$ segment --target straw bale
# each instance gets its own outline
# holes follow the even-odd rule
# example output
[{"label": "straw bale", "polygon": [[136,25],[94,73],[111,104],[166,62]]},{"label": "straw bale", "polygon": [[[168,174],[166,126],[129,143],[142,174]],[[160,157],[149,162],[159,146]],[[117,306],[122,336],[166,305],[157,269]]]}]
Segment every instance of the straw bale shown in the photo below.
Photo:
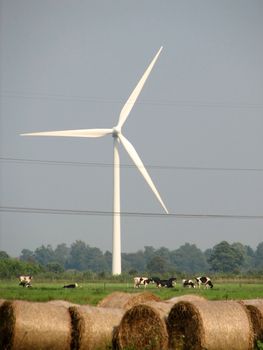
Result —
[{"label": "straw bale", "polygon": [[62,300],[50,300],[52,301],[48,301],[47,304],[52,305],[58,306],[62,306],[68,308],[71,306],[81,306],[78,304],[72,303],[68,301]]},{"label": "straw bale", "polygon": [[133,306],[132,308],[125,312],[120,324],[117,328],[114,334],[113,345],[113,349],[131,349],[142,350],[146,349],[150,350],[163,350],[168,349],[168,334],[166,324],[166,319],[173,305],[174,304],[166,301],[163,302],[159,301],[149,301],[142,304]]},{"label": "straw bale", "polygon": [[197,300],[202,301],[202,300],[204,301],[208,300],[204,297],[199,295],[191,294],[185,294],[187,295],[183,295],[171,298],[172,299],[168,299],[169,302],[178,303],[176,302],[183,301],[193,301]]},{"label": "straw bale", "polygon": [[84,350],[98,350],[107,349],[111,348],[113,333],[115,327],[118,326],[125,311],[120,309],[103,308],[85,305],[86,306],[75,306],[68,308],[71,315],[72,323],[72,349]]},{"label": "straw bale", "polygon": [[251,317],[253,327],[254,335],[254,343],[255,347],[258,340],[263,341],[263,299],[254,299],[250,300],[244,300],[241,302],[245,305],[249,312]]},{"label": "straw bale", "polygon": [[135,305],[143,303],[147,301],[160,301],[160,298],[149,292],[135,293],[114,292],[109,295],[100,301],[98,304],[99,307],[118,308],[124,309],[127,310]]},{"label": "straw bale", "polygon": [[263,305],[263,299],[259,298],[258,299],[254,299],[242,300],[242,302],[246,305],[251,305],[258,306]]},{"label": "straw bale", "polygon": [[70,349],[71,337],[71,320],[69,312],[65,307],[50,305],[46,303],[19,301],[5,301],[0,308],[0,349],[13,350],[11,349],[20,350],[36,349],[39,350],[65,350]]},{"label": "straw bale", "polygon": [[245,306],[236,301],[199,301],[182,301],[175,304],[170,311],[167,322],[170,348],[178,350],[199,350],[203,349],[214,350],[247,350],[253,348],[253,331],[250,317]]}]

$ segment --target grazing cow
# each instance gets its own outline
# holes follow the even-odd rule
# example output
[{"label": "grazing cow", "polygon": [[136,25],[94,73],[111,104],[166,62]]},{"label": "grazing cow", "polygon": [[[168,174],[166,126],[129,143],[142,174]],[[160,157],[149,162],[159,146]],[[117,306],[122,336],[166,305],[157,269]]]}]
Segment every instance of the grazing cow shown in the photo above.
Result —
[{"label": "grazing cow", "polygon": [[147,287],[150,283],[154,283],[153,282],[152,278],[148,278],[144,280],[143,279],[143,284],[146,289],[146,285]]},{"label": "grazing cow", "polygon": [[154,281],[150,278],[146,277],[134,277],[134,288],[138,288],[142,285],[144,285],[145,289],[146,287],[149,283],[153,282]]},{"label": "grazing cow", "polygon": [[195,288],[196,287],[194,282],[192,281],[194,280],[188,279],[183,279],[182,281],[183,287]]},{"label": "grazing cow", "polygon": [[204,285],[206,289],[207,288],[213,288],[213,285],[210,278],[206,276],[201,276],[203,277],[199,277],[195,278],[197,282],[198,287],[200,288],[201,285]]},{"label": "grazing cow", "polygon": [[22,285],[24,287],[32,287],[31,282],[33,278],[31,275],[20,275],[19,278],[20,281],[19,285]]},{"label": "grazing cow", "polygon": [[140,288],[138,287],[144,283],[142,282],[148,278],[146,277],[134,277],[134,288]]},{"label": "grazing cow", "polygon": [[63,288],[76,288],[79,286],[77,285],[79,284],[76,283],[72,284],[64,285]]},{"label": "grazing cow", "polygon": [[153,280],[156,284],[156,285],[158,288],[163,287],[170,288],[174,287],[174,284],[176,284],[176,278],[175,277],[171,278],[167,280],[161,280],[157,278]]}]

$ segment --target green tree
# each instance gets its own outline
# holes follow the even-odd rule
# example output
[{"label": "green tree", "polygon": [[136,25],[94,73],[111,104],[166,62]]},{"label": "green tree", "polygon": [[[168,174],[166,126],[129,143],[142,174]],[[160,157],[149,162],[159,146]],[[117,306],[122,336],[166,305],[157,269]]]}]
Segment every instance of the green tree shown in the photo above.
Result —
[{"label": "green tree", "polygon": [[194,244],[185,243],[185,244],[180,247],[172,253],[172,261],[173,263],[179,271],[189,274],[193,273],[193,274],[207,271],[208,270],[208,266],[204,253]]},{"label": "green tree", "polygon": [[108,267],[107,263],[100,249],[96,248],[93,248],[86,244],[82,241],[78,240],[71,245],[69,261],[69,267],[76,269],[81,271],[90,270],[97,272],[106,271]]},{"label": "green tree", "polygon": [[38,273],[42,271],[41,267],[37,264],[34,264],[21,261],[17,259],[12,258],[9,258],[5,259],[0,259],[0,278],[4,279],[7,278],[17,278],[17,276],[22,275],[28,274],[33,275]]},{"label": "green tree", "polygon": [[263,242],[259,243],[256,249],[255,254],[255,265],[257,270],[263,270]]},{"label": "green tree", "polygon": [[255,253],[253,249],[249,246],[246,245],[244,246],[246,254],[245,257],[245,261],[244,265],[246,269],[246,271],[253,271],[255,268]]},{"label": "green tree", "polygon": [[155,253],[155,248],[154,248],[151,246],[144,246],[144,258],[146,263],[150,262],[148,261],[150,260],[154,257]]},{"label": "green tree", "polygon": [[204,255],[206,259],[206,261],[208,261],[212,253],[213,249],[211,248],[209,248],[204,251]]},{"label": "green tree", "polygon": [[233,273],[237,273],[240,271],[240,267],[243,265],[244,259],[244,255],[240,250],[232,246],[227,242],[226,241],[222,241],[222,242],[218,244],[213,247],[213,250],[208,262],[209,262],[212,270],[216,272]]},{"label": "green tree", "polygon": [[34,254],[34,252],[28,249],[23,249],[21,252],[20,257],[19,257],[21,261],[31,262],[35,262],[36,260]]},{"label": "green tree", "polygon": [[170,261],[170,257],[171,253],[169,249],[165,247],[160,247],[162,248],[157,249],[155,253],[155,255],[157,255],[163,258],[167,261]]},{"label": "green tree", "polygon": [[0,251],[0,259],[8,259],[9,257],[9,255],[4,251]]},{"label": "green tree", "polygon": [[35,258],[38,263],[45,266],[46,265],[50,262],[54,261],[54,252],[51,245],[47,245],[46,248],[43,244],[42,246],[36,249],[34,253]]},{"label": "green tree", "polygon": [[54,261],[57,262],[62,266],[66,267],[70,256],[70,248],[64,243],[60,244],[58,244],[54,251]]},{"label": "green tree", "polygon": [[161,257],[156,255],[157,256],[154,256],[148,261],[147,266],[147,270],[151,273],[161,273],[159,274],[165,273],[168,269],[168,263],[165,259]]},{"label": "green tree", "polygon": [[60,273],[64,272],[64,267],[60,264],[57,262],[49,262],[46,266],[47,271],[55,273]]},{"label": "green tree", "polygon": [[87,264],[88,268],[96,272],[105,272],[107,269],[107,264],[102,252],[99,248],[91,247],[88,246]]},{"label": "green tree", "polygon": [[107,267],[107,270],[110,271],[111,271],[112,265],[112,253],[108,251],[107,250],[104,254],[104,259],[106,263]]},{"label": "green tree", "polygon": [[145,257],[143,251],[139,250],[138,252],[134,253],[122,253],[122,257],[123,271],[125,271],[127,272],[132,269],[138,271],[138,272],[142,272],[146,270]]},{"label": "green tree", "polygon": [[243,245],[243,244],[239,242],[236,242],[232,244],[232,246],[236,251],[242,257],[241,260],[240,270],[241,272],[245,272],[251,269],[253,269],[254,259],[254,251],[249,246]]},{"label": "green tree", "polygon": [[82,271],[86,270],[88,269],[87,262],[87,257],[88,251],[85,242],[78,240],[71,244],[70,250],[69,267],[75,269]]}]

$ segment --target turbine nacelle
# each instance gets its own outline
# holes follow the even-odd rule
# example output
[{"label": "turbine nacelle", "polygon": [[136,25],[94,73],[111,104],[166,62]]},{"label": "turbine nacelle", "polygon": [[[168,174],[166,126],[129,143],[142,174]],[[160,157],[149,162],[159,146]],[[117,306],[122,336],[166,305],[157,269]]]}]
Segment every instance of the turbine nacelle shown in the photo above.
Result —
[{"label": "turbine nacelle", "polygon": [[112,135],[114,138],[118,138],[121,133],[121,128],[117,126],[116,126],[114,127],[113,127],[112,131]]}]

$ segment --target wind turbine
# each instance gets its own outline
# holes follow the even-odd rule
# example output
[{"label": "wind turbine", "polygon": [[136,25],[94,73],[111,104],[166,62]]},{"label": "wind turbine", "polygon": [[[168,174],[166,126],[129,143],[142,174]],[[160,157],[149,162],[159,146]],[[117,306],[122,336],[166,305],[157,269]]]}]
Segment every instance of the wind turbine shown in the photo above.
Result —
[{"label": "wind turbine", "polygon": [[123,145],[128,154],[137,167],[140,172],[157,198],[164,210],[168,215],[168,211],[157,190],[150,176],[144,166],[138,154],[133,146],[122,134],[122,128],[140,93],[150,73],[162,50],[162,46],[155,56],[143,75],[120,112],[119,119],[117,125],[110,129],[90,129],[68,130],[54,131],[25,133],[20,136],[49,136],[72,137],[85,137],[90,138],[101,137],[112,134],[114,143],[114,184],[113,188],[114,192],[113,207],[113,231],[112,254],[112,274],[115,275],[121,274],[121,241],[120,212],[120,169],[119,146],[119,142]]}]

